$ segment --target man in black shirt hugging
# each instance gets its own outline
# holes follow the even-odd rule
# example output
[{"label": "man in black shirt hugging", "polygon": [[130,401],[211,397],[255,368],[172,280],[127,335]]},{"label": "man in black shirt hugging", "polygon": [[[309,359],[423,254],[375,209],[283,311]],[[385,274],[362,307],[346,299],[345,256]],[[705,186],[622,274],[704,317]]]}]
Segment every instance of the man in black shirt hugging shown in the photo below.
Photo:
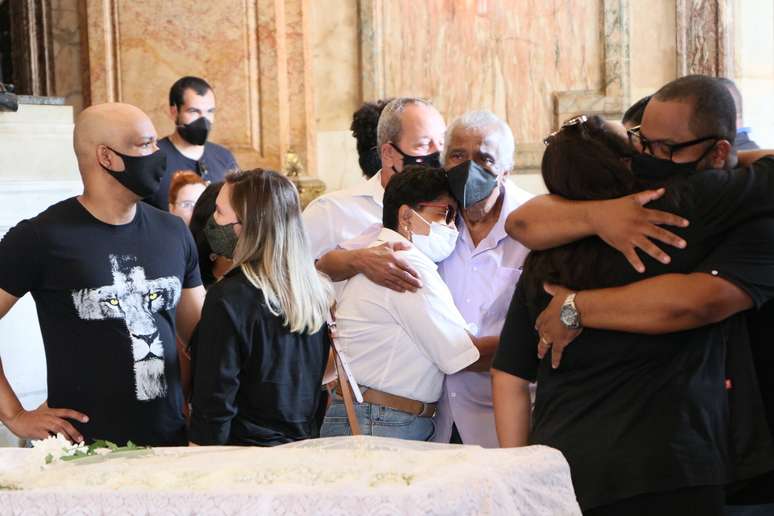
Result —
[{"label": "man in black shirt hugging", "polygon": [[[752,362],[745,318],[737,313],[763,304],[774,296],[774,159],[765,157],[746,169],[725,170],[734,160],[735,113],[732,98],[715,78],[691,75],[664,86],[647,104],[641,126],[628,130],[634,152],[630,167],[640,184],[667,185],[667,200],[651,207],[670,208],[691,221],[671,234],[647,222],[664,220],[661,214],[642,208],[643,197],[658,198],[664,191],[612,200],[572,201],[549,196],[527,203],[509,217],[509,233],[533,249],[547,249],[597,235],[626,254],[626,258],[650,279],[640,281],[621,255],[608,253],[594,265],[608,279],[575,292],[556,285],[546,288],[553,300],[515,295],[494,364],[495,390],[505,404],[495,402],[501,445],[519,444],[509,437],[522,421],[502,409],[527,380],[538,380],[537,398],[529,442],[553,445],[566,453],[581,506],[586,514],[721,514],[724,483],[751,478],[772,469],[774,456]],[[679,244],[670,261],[647,237]],[[633,248],[638,247],[660,261],[639,257]],[[580,270],[582,263],[566,262],[565,270]]]},{"label": "man in black shirt hugging", "polygon": [[0,419],[14,434],[24,438],[42,438],[60,432],[73,441],[106,439],[122,445],[129,440],[143,445],[182,445],[186,443],[181,371],[175,334],[186,344],[199,318],[204,295],[199,276],[195,247],[188,229],[179,218],[138,201],[156,192],[165,170],[165,155],[157,149],[155,128],[148,117],[135,106],[115,103],[94,106],[82,111],[75,124],[74,146],[84,186],[84,194],[59,202],[32,219],[19,222],[0,242],[0,318],[8,312],[20,297],[30,292],[36,304],[47,361],[48,402],[31,412],[23,409],[0,367]]}]

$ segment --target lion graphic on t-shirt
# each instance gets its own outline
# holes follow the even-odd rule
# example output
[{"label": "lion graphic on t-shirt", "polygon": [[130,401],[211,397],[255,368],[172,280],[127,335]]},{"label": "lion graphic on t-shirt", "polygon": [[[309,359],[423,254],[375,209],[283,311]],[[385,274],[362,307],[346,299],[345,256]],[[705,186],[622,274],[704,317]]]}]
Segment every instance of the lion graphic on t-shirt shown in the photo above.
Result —
[{"label": "lion graphic on t-shirt", "polygon": [[147,279],[144,267],[137,265],[136,257],[110,255],[110,260],[113,283],[102,287],[77,290],[71,294],[80,319],[88,320],[122,319],[126,324],[132,347],[136,397],[143,402],[166,396],[167,386],[165,376],[164,348],[154,314],[163,311],[174,309],[179,300],[181,289],[180,280],[175,276]]}]

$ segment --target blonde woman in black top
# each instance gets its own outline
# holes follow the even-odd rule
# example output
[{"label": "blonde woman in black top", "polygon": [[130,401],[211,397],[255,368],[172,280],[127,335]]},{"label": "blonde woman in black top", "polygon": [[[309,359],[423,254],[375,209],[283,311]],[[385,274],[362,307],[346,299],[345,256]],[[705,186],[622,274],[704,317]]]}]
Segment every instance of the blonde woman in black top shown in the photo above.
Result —
[{"label": "blonde woman in black top", "polygon": [[233,247],[234,268],[208,291],[194,347],[194,385],[190,439],[192,443],[204,445],[228,444],[270,446],[317,436],[321,401],[321,383],[330,346],[325,320],[332,298],[332,287],[315,270],[302,225],[297,190],[287,178],[275,172],[257,169],[229,175],[218,196],[215,212],[208,224],[210,230],[216,232],[225,247]]}]

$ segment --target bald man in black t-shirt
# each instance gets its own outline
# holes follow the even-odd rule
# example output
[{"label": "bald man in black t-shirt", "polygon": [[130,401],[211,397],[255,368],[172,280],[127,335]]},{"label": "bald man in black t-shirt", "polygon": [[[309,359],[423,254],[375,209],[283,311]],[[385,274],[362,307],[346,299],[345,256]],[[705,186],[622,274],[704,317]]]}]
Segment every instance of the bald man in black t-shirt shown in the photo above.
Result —
[{"label": "bald man in black t-shirt", "polygon": [[138,201],[157,191],[166,163],[156,144],[156,132],[148,116],[134,106],[118,103],[97,105],[84,110],[76,120],[74,136],[75,148],[85,193],[58,203],[32,219],[19,222],[0,242],[0,318],[7,313],[21,296],[29,292],[35,301],[47,360],[48,403],[30,412],[23,409],[0,367],[0,419],[13,433],[22,438],[43,438],[60,432],[73,441],[106,439],[122,445],[128,441],[148,445],[184,445],[186,441],[183,411],[185,378],[181,378],[181,363],[175,341],[176,332],[186,344],[200,315],[204,294],[191,235],[180,219]]}]

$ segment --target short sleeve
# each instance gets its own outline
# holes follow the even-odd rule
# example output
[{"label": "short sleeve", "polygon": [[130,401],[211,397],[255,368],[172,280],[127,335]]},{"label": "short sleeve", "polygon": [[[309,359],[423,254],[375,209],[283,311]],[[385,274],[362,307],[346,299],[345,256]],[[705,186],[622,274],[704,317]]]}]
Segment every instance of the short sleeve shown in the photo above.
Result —
[{"label": "short sleeve", "polygon": [[0,242],[0,289],[1,289],[16,297],[21,297],[37,288],[41,277],[40,257],[42,256],[40,238],[32,221],[25,220],[9,230]]},{"label": "short sleeve", "polygon": [[696,272],[702,272],[721,277],[733,283],[748,294],[758,309],[774,296],[774,218],[764,217],[741,224],[731,232],[700,265]]},{"label": "short sleeve", "polygon": [[534,328],[534,322],[530,316],[522,286],[521,280],[512,298],[501,335],[500,342],[493,361],[493,368],[532,382],[536,381],[539,363],[537,352],[538,335]]},{"label": "short sleeve", "polygon": [[229,162],[229,172],[233,172],[241,170],[239,165],[235,158],[235,156],[231,152],[227,150]]},{"label": "short sleeve", "polygon": [[467,331],[465,320],[453,303],[451,295],[437,272],[417,267],[424,286],[415,292],[398,293],[390,291],[393,311],[404,330],[419,347],[424,350],[437,367],[446,374],[452,374],[463,369],[477,360],[480,356],[478,350],[473,344]]},{"label": "short sleeve", "polygon": [[190,230],[183,224],[184,243],[186,267],[184,280],[183,283],[183,288],[194,288],[202,285],[202,282],[199,267],[199,262],[197,248]]}]

